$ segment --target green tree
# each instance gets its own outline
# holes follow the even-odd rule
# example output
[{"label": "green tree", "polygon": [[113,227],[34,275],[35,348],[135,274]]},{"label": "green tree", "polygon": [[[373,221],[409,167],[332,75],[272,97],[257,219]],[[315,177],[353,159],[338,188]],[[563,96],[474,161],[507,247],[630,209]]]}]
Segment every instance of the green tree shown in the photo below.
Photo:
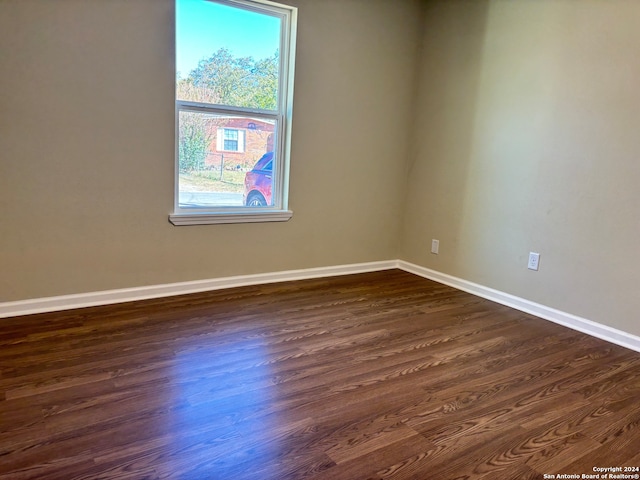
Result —
[{"label": "green tree", "polygon": [[179,173],[188,173],[201,170],[204,168],[208,145],[210,141],[205,122],[202,116],[195,113],[187,112],[180,112],[180,118],[179,141]]},{"label": "green tree", "polygon": [[270,57],[257,61],[250,57],[234,57],[229,49],[221,48],[208,58],[200,60],[198,66],[191,72],[187,78],[178,81],[178,98],[185,100],[224,104],[243,107],[276,110],[277,104],[278,64],[279,58],[278,51]]},{"label": "green tree", "polygon": [[254,65],[254,73],[256,81],[255,90],[253,97],[254,101],[259,108],[270,109],[274,110],[277,109],[278,68],[279,62],[279,54],[277,51],[273,56],[262,60],[256,61]]}]

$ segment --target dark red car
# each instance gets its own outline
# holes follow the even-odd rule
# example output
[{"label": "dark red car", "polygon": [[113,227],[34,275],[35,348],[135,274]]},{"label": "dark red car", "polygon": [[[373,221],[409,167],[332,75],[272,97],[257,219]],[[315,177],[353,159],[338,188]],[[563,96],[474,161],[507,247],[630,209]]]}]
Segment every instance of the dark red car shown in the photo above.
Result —
[{"label": "dark red car", "polygon": [[268,152],[259,159],[252,169],[246,173],[244,182],[245,186],[243,201],[246,206],[253,207],[268,206],[272,205],[272,181],[273,159],[273,152]]}]

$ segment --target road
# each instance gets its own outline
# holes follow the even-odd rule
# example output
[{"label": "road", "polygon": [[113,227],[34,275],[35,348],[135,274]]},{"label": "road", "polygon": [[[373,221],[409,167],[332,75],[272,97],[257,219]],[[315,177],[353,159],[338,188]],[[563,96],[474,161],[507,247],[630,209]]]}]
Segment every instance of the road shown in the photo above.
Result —
[{"label": "road", "polygon": [[207,192],[179,192],[179,201],[180,207],[187,208],[201,206],[243,206],[243,193]]}]

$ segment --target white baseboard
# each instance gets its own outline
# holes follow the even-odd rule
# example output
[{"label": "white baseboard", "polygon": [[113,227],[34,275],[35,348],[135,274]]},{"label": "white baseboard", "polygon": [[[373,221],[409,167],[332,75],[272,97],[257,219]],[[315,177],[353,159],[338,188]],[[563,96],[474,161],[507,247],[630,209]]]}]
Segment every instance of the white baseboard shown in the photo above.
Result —
[{"label": "white baseboard", "polygon": [[403,270],[475,295],[564,326],[618,345],[640,352],[640,337],[599,323],[506,293],[465,280],[400,260],[397,267]]},{"label": "white baseboard", "polygon": [[487,287],[456,277],[400,260],[383,261],[305,269],[239,276],[103,291],[0,303],[0,318],[10,317],[80,308],[194,293],[243,286],[370,272],[397,268],[524,312],[624,347],[640,352],[640,337],[614,328]]},{"label": "white baseboard", "polygon": [[374,262],[294,270],[193,281],[112,290],[59,296],[0,303],[0,318],[42,313],[149,299],[209,291],[235,287],[316,278],[327,277],[399,268],[397,260]]}]

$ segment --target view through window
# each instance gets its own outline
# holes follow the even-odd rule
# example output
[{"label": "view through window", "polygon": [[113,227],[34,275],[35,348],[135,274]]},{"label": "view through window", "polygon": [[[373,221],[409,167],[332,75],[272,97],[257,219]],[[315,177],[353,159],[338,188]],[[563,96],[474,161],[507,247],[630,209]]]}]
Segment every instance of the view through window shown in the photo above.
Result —
[{"label": "view through window", "polygon": [[292,106],[293,43],[295,31],[295,8],[258,0],[176,0],[176,102],[177,118],[176,213],[259,213],[286,209],[286,179],[288,164],[290,117]]}]

